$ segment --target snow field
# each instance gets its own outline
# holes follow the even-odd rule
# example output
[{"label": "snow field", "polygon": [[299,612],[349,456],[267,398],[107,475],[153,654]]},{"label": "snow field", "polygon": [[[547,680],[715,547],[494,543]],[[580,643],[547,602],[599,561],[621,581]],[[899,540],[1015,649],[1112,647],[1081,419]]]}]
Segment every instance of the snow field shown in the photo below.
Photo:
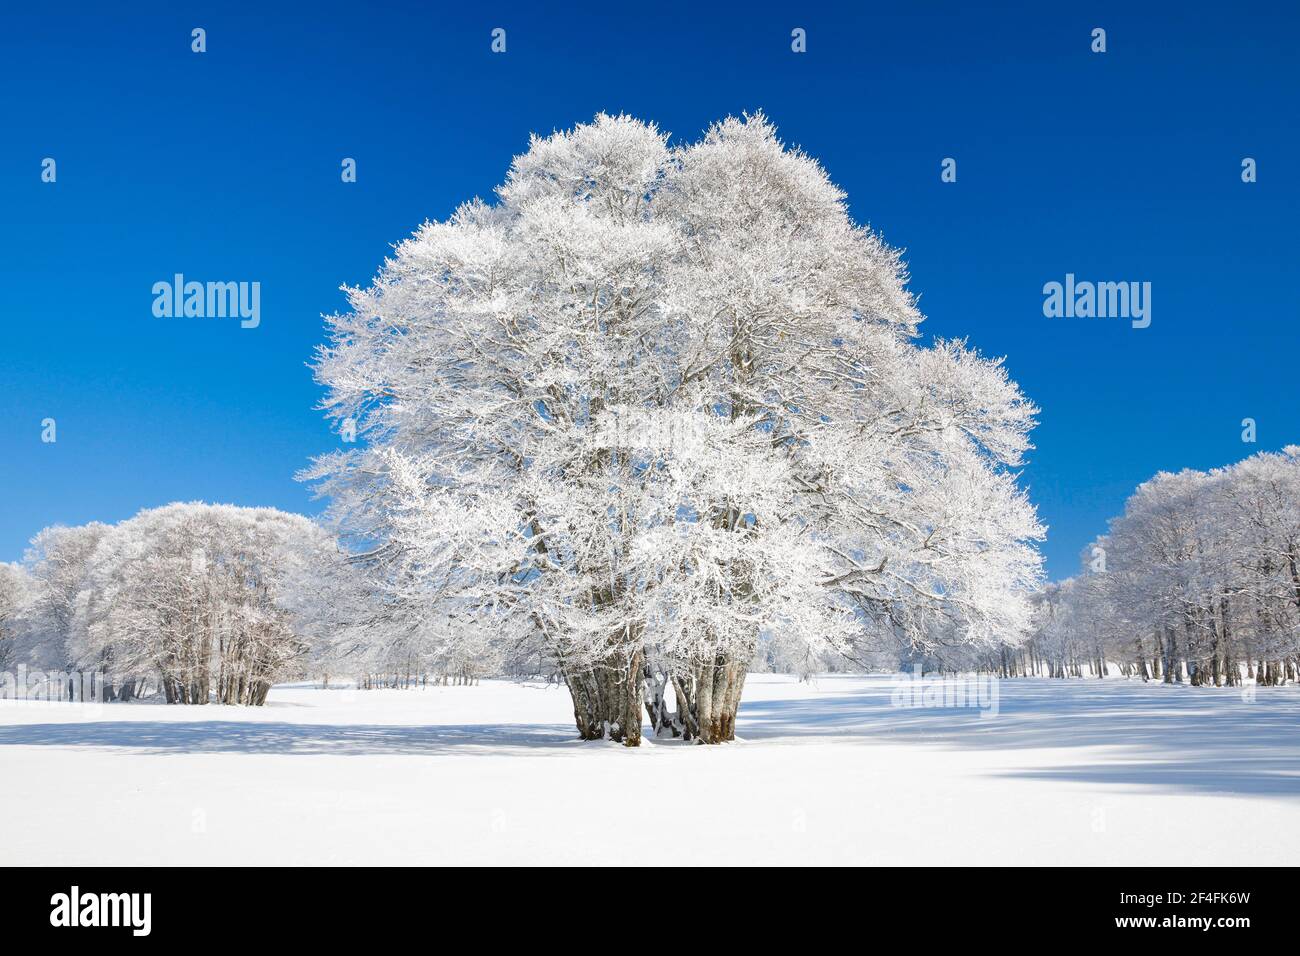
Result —
[{"label": "snow field", "polygon": [[1300,695],[1294,687],[1260,688],[1253,701],[1242,692],[1122,681],[1002,680],[996,716],[973,708],[895,707],[897,677],[834,675],[803,684],[782,675],[750,676],[734,744],[706,747],[647,739],[640,750],[576,741],[564,688],[486,680],[479,686],[383,691],[277,686],[266,707],[183,707],[144,702],[90,707],[52,703],[0,704],[0,864],[929,864],[1291,864],[1300,854]]}]

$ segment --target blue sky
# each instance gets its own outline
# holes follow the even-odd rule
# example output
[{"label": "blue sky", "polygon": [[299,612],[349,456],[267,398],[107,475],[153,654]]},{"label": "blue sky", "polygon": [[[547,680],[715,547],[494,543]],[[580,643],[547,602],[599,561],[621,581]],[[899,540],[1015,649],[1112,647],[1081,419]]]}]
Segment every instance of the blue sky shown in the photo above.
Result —
[{"label": "blue sky", "polygon": [[[312,456],[338,444],[314,406],[320,394],[306,365],[322,335],[320,314],[344,307],[339,284],[367,282],[392,244],[474,195],[488,196],[532,131],[551,132],[604,112],[629,112],[689,139],[726,114],[763,108],[788,140],[818,157],[848,194],[853,214],[905,250],[930,335],[965,336],[984,353],[1000,355],[1043,414],[1024,479],[1051,532],[1044,548],[1053,578],[1074,572],[1077,554],[1138,483],[1160,469],[1205,468],[1299,441],[1297,242],[1300,60],[1292,52],[1300,16],[1293,4],[1131,10],[1132,4],[982,4],[900,0],[848,10],[801,3],[736,5],[735,12],[676,2],[565,14],[560,5],[435,6],[429,3],[163,4],[7,9],[0,17],[0,256],[5,282],[0,357],[0,561],[19,558],[29,537],[47,524],[124,519],[142,508],[193,498],[316,512],[321,506],[292,476]],[[1152,282],[1152,326],[1138,331],[1122,320],[1044,318],[1042,286],[1070,272],[1082,279]],[[230,320],[154,318],[151,286],[179,272],[192,279],[261,282],[261,326],[249,330]],[[1241,183],[1241,158],[1257,159],[1259,182]],[[1089,52],[1092,27],[1107,29],[1107,53]],[[340,182],[341,158],[357,159],[358,182]],[[191,28],[207,29],[207,53],[190,52]],[[792,28],[807,29],[808,53],[790,52]],[[1258,444],[1241,442],[1242,418],[1257,419]],[[492,28],[507,29],[507,53],[489,51]],[[942,158],[957,159],[958,182],[940,182]],[[57,183],[40,182],[42,158],[57,160]],[[57,442],[41,442],[41,421],[57,420]]]}]

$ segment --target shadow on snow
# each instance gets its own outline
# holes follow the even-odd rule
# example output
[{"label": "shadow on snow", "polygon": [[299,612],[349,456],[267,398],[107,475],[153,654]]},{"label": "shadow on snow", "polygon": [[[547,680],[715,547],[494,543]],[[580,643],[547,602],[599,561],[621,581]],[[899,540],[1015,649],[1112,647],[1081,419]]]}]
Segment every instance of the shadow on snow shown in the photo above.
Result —
[{"label": "shadow on snow", "polygon": [[[1238,690],[1108,681],[1025,679],[1001,681],[997,715],[985,716],[976,708],[901,708],[893,705],[894,682],[887,678],[829,678],[815,682],[816,696],[796,699],[751,700],[742,705],[737,730],[743,741],[781,746],[807,742],[858,744],[896,743],[941,749],[1013,751],[1032,748],[1111,747],[1111,755],[1056,767],[998,771],[1000,776],[1068,781],[1086,784],[1153,787],[1161,790],[1300,798],[1300,694],[1295,687],[1258,689],[1255,702],[1244,701]],[[468,755],[576,753],[598,746],[579,742],[568,724],[368,725],[209,720],[204,715],[193,721],[101,721],[0,725],[0,746],[61,746],[77,748],[124,748],[140,753],[250,753],[310,755]]]},{"label": "shadow on snow", "polygon": [[140,753],[228,753],[318,755],[402,755],[489,754],[569,748],[582,742],[564,725],[506,724],[431,725],[358,725],[216,720],[187,721],[90,721],[0,726],[0,746],[60,746],[76,748],[124,748]]},{"label": "shadow on snow", "polygon": [[737,732],[746,739],[791,743],[810,736],[832,741],[913,744],[953,750],[1108,747],[1114,750],[1102,760],[1001,772],[999,776],[1070,781],[1088,784],[1155,787],[1161,790],[1300,798],[1300,687],[1258,688],[1254,702],[1243,699],[1240,689],[1118,681],[1018,679],[1000,681],[997,713],[983,716],[978,708],[895,707],[891,701],[896,683],[883,678],[865,690],[840,678],[821,678],[816,684],[823,694],[820,698],[756,701],[742,707],[743,725]]}]

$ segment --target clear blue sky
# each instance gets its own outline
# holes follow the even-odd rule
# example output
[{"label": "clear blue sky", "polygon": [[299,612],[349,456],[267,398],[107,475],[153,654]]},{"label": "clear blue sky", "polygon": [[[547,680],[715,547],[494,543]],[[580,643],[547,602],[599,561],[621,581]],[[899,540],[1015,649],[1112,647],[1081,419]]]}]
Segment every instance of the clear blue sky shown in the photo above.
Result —
[{"label": "clear blue sky", "polygon": [[[607,5],[570,16],[529,5],[399,3],[54,5],[8,4],[0,18],[0,253],[4,282],[0,363],[0,560],[19,558],[29,537],[46,524],[124,519],[144,507],[193,498],[318,512],[293,472],[337,442],[314,407],[320,393],[306,365],[323,332],[319,315],[344,307],[338,285],[368,281],[393,242],[497,184],[528,136],[590,119],[597,111],[626,111],[689,138],[725,114],[763,108],[788,140],[818,157],[848,193],[854,215],[905,249],[930,334],[965,335],[983,352],[1007,356],[1011,373],[1043,411],[1025,481],[1051,530],[1045,547],[1052,577],[1073,573],[1078,553],[1137,483],[1161,469],[1204,468],[1298,441],[1300,275],[1298,269],[1297,4],[1179,4],[1161,13],[1131,4],[1004,4],[898,0],[848,11],[797,3]],[[1152,282],[1152,327],[1139,331],[1120,320],[1044,318],[1041,286],[1070,272],[1087,279]],[[154,318],[151,286],[180,272],[193,279],[261,282],[261,327],[246,331],[230,320]],[[489,52],[491,28],[507,29],[507,54]],[[940,183],[942,158],[958,159],[958,183]],[[1090,53],[1091,28],[1107,29],[1108,53]],[[357,158],[359,182],[340,182],[342,157]],[[1244,156],[1258,159],[1259,183],[1240,182]],[[1241,443],[1242,418],[1258,420],[1258,445]],[[790,52],[791,28],[807,29],[808,53]],[[208,52],[190,52],[190,29],[207,29]],[[57,159],[57,183],[40,182],[40,162]],[[57,419],[57,443],[41,443],[43,418]]]}]

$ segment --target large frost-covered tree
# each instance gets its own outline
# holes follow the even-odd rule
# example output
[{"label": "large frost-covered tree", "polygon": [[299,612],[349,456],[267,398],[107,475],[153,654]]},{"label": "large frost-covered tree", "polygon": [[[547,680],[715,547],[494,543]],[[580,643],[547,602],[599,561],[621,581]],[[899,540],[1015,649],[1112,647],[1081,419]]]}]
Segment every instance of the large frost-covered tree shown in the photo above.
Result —
[{"label": "large frost-covered tree", "polygon": [[369,288],[349,290],[351,312],[329,318],[331,340],[316,363],[328,413],[365,440],[360,447],[321,458],[311,472],[342,527],[366,542],[376,577],[456,632],[542,645],[569,684],[580,736],[638,743],[643,705],[656,729],[711,743],[731,739],[747,667],[763,634],[842,653],[883,638],[922,656],[1020,639],[1030,620],[1026,594],[1038,584],[1040,525],[1014,478],[1036,413],[1001,368],[955,341],[917,344],[919,316],[898,253],[848,216],[844,195],[813,159],[782,144],[763,115],[719,122],[698,142],[675,147],[651,124],[601,114],[592,124],[532,141],[490,203],[473,201],[399,245]]}]

